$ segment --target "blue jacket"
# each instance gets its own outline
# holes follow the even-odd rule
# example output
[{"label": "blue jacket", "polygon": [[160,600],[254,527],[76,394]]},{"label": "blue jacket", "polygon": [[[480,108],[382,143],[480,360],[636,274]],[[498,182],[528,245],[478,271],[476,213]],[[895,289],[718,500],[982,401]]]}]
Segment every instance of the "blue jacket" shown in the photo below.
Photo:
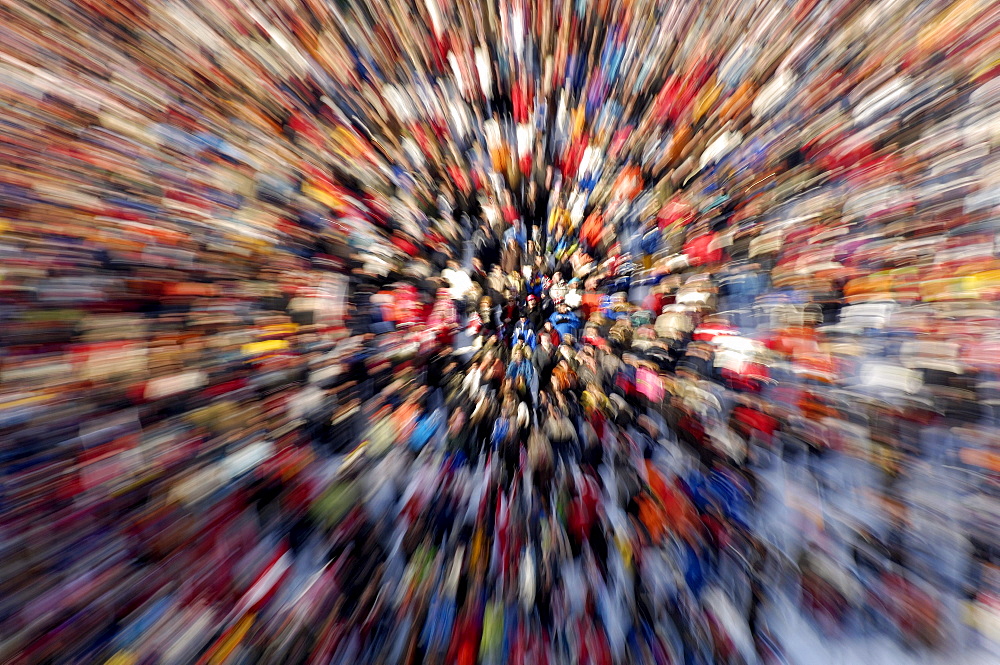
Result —
[{"label": "blue jacket", "polygon": [[495,449],[500,445],[507,436],[510,431],[511,425],[511,421],[504,417],[498,417],[495,421],[493,430],[491,434],[491,446]]},{"label": "blue jacket", "polygon": [[413,432],[410,442],[410,446],[413,451],[418,452],[427,444],[433,442],[440,431],[445,422],[444,417],[439,408],[431,413],[423,415],[419,420]]},{"label": "blue jacket", "polygon": [[532,329],[530,323],[525,320],[523,321],[519,320],[515,325],[512,334],[512,338],[515,342],[519,337],[524,339],[524,341],[529,348],[533,350],[536,348],[537,342],[536,334]]},{"label": "blue jacket", "polygon": [[425,646],[428,652],[442,652],[446,650],[450,642],[452,627],[455,622],[456,612],[455,601],[436,592],[427,613],[427,618],[421,636],[421,644]]},{"label": "blue jacket", "polygon": [[526,229],[522,223],[519,229],[513,225],[504,232],[503,241],[505,245],[511,238],[515,239],[518,244],[522,249],[526,247],[527,240]]},{"label": "blue jacket", "polygon": [[562,338],[567,335],[577,336],[581,323],[579,318],[572,310],[564,313],[555,312],[550,316],[549,320]]},{"label": "blue jacket", "polygon": [[526,383],[530,384],[534,376],[534,367],[530,361],[522,359],[521,361],[511,361],[508,366],[506,372],[507,378],[515,380],[523,375]]}]

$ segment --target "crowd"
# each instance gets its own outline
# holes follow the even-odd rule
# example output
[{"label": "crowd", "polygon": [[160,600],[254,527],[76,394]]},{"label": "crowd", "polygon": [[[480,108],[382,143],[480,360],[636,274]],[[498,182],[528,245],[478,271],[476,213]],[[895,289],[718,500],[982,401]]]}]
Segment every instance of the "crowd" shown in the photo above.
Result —
[{"label": "crowd", "polygon": [[21,663],[642,663],[783,662],[782,608],[797,604],[825,639],[875,633],[926,651],[1000,650],[999,340],[997,7],[985,1],[661,2],[652,0],[338,3],[321,0],[184,0],[95,2],[18,0],[0,6],[0,662]]}]

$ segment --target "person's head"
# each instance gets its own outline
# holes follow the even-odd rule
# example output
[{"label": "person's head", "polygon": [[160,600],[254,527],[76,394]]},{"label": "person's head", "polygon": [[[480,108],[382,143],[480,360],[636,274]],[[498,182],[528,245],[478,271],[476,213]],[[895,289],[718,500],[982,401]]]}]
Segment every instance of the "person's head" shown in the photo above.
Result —
[{"label": "person's head", "polygon": [[563,277],[561,272],[560,271],[556,271],[553,275],[551,280],[555,283],[560,283],[563,281]]},{"label": "person's head", "polygon": [[512,349],[512,362],[519,362],[523,359],[522,350],[519,344]]}]

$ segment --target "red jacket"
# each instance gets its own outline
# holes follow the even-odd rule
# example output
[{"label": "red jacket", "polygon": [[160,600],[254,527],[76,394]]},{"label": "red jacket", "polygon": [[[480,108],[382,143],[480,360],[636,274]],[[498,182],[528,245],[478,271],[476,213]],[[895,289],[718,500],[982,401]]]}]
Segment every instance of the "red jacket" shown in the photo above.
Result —
[{"label": "red jacket", "polygon": [[706,264],[721,262],[724,258],[724,251],[720,248],[710,248],[711,243],[716,239],[715,233],[708,233],[697,237],[687,242],[684,247],[684,252],[688,257],[689,263],[693,266],[698,266]]},{"label": "red jacket", "polygon": [[770,439],[779,426],[779,422],[774,418],[754,409],[740,405],[733,409],[733,416],[742,427],[744,429],[744,433],[748,434],[753,431],[759,432],[761,436]]}]

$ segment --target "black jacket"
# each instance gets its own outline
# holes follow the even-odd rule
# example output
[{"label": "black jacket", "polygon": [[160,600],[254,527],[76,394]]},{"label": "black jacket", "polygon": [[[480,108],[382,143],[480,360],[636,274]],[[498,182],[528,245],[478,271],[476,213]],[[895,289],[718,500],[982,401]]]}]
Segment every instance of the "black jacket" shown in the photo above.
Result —
[{"label": "black jacket", "polygon": [[557,363],[556,347],[552,346],[550,351],[546,351],[543,345],[539,341],[532,355],[532,361],[538,378],[540,390],[548,385],[550,381],[552,372]]}]

